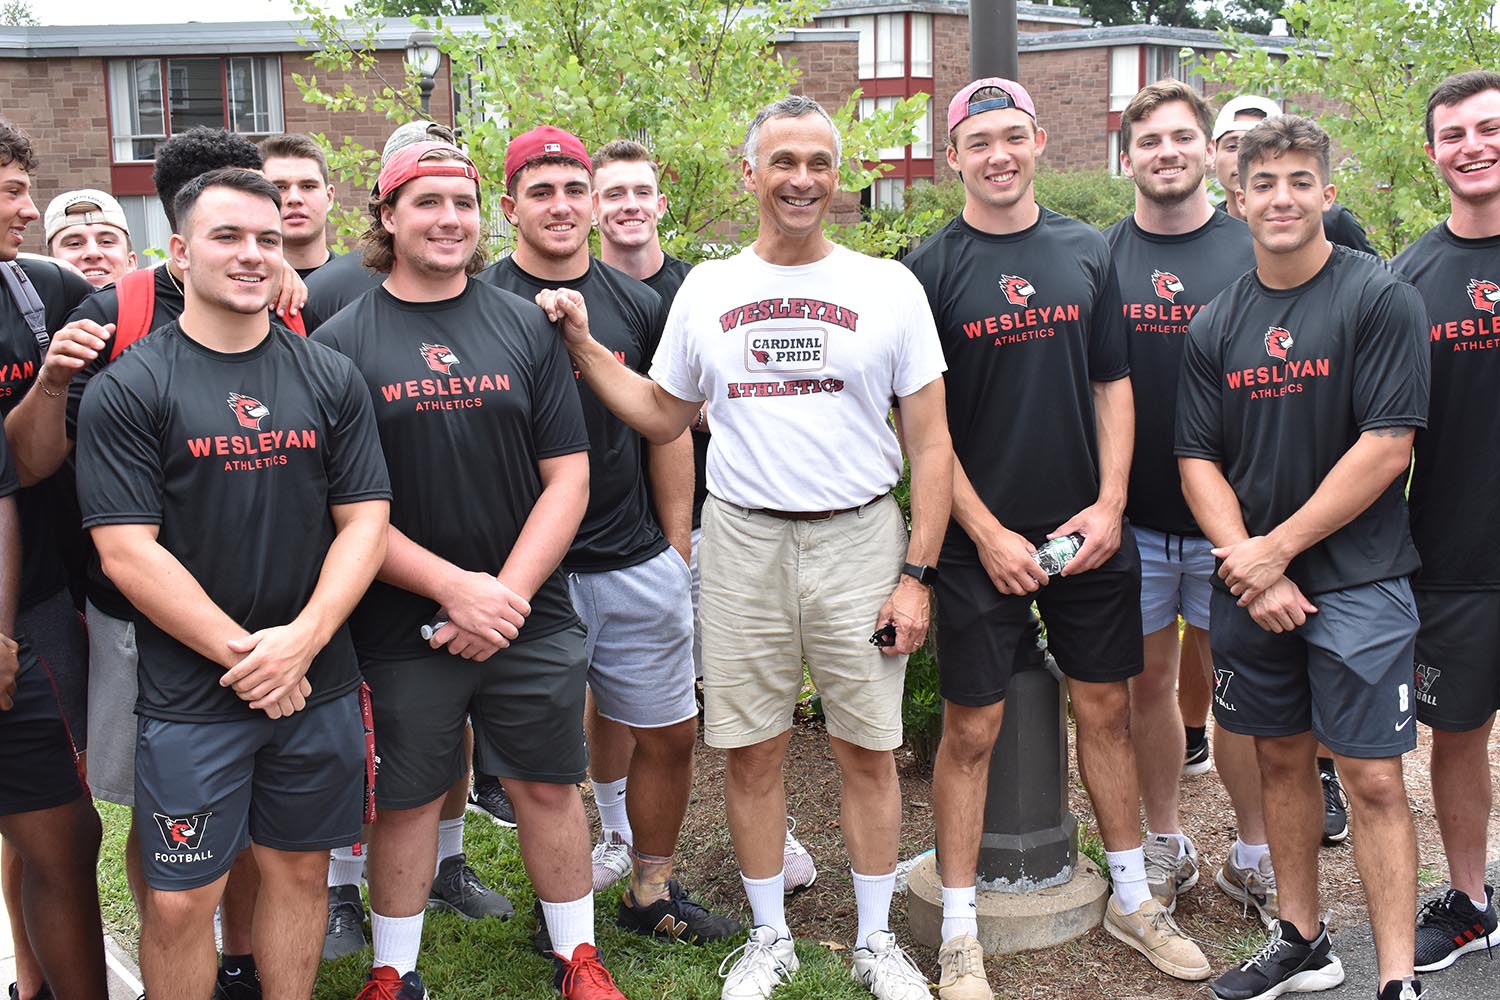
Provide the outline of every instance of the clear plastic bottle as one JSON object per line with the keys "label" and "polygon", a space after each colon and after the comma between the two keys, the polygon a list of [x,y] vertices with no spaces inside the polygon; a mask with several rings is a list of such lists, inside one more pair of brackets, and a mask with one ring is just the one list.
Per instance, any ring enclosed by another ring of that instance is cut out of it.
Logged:
{"label": "clear plastic bottle", "polygon": [[1032,557],[1049,577],[1057,575],[1076,555],[1086,541],[1083,535],[1077,532],[1053,539],[1032,553]]}

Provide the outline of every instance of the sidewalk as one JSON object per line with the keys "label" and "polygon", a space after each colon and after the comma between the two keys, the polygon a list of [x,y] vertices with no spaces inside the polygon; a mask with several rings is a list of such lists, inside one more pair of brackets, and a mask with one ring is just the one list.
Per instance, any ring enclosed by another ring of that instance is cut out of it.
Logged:
{"label": "sidewalk", "polygon": [[[133,956],[119,946],[106,933],[105,941],[109,994],[110,1000],[137,1000],[143,993],[139,972]],[[0,991],[6,988],[16,979],[13,940],[7,909],[0,904]]]}

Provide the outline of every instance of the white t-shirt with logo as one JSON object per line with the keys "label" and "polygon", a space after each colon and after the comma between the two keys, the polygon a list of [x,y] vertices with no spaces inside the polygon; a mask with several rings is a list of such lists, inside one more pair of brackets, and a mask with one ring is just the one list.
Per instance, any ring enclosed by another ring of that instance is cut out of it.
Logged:
{"label": "white t-shirt with logo", "polygon": [[730,259],[701,263],[690,272],[676,296],[649,375],[678,399],[707,402],[711,436],[706,471],[709,492],[722,499],[745,507],[800,511],[840,509],[860,505],[894,487],[903,469],[899,445],[888,418],[894,398],[909,396],[941,376],[946,366],[926,297],[915,277],[898,262],[869,257],[837,246],[823,259],[806,265],[780,266],[767,263],[748,248]]}

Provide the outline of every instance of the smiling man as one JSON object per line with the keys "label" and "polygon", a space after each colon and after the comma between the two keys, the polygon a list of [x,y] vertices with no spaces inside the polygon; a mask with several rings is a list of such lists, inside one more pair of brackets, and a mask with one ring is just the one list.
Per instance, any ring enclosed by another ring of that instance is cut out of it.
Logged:
{"label": "smiling man", "polygon": [[1250,129],[1239,144],[1240,199],[1255,245],[1256,266],[1192,318],[1180,381],[1175,444],[1186,500],[1220,561],[1211,602],[1211,649],[1219,679],[1213,710],[1220,727],[1255,738],[1265,816],[1278,887],[1279,920],[1265,948],[1212,983],[1218,1000],[1239,1000],[1332,988],[1345,976],[1319,916],[1317,862],[1322,801],[1314,761],[1319,741],[1333,750],[1361,830],[1354,847],[1367,899],[1378,960],[1380,1000],[1412,1000],[1422,992],[1413,977],[1416,850],[1412,816],[1403,783],[1401,755],[1416,746],[1412,663],[1418,616],[1407,577],[1418,567],[1403,497],[1413,432],[1426,423],[1428,396],[1427,322],[1419,295],[1372,257],[1328,242],[1321,217],[1333,200],[1327,133],[1309,119],[1282,115]]}
{"label": "smiling man", "polygon": [[45,238],[49,255],[74,265],[95,288],[105,287],[136,268],[137,262],[124,212],[117,200],[105,192],[92,189],[81,189],[60,194],[50,202],[45,214]]}

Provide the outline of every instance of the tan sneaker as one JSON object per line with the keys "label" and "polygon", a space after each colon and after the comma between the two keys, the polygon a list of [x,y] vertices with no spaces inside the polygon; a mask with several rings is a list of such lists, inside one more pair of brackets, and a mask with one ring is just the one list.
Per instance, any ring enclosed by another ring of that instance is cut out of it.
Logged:
{"label": "tan sneaker", "polygon": [[1154,898],[1170,912],[1175,912],[1177,898],[1195,886],[1199,878],[1198,859],[1195,847],[1189,839],[1185,850],[1180,849],[1175,837],[1155,835],[1145,840],[1144,856],[1148,885]]}
{"label": "tan sneaker", "polygon": [[1133,914],[1125,914],[1119,909],[1116,895],[1110,894],[1103,923],[1106,931],[1142,954],[1158,969],[1177,979],[1195,981],[1209,979],[1211,967],[1201,950],[1176,924],[1169,912],[1153,898],[1149,898]]}
{"label": "tan sneaker", "polygon": [[1274,924],[1279,914],[1276,878],[1269,853],[1263,855],[1256,868],[1241,868],[1234,863],[1234,849],[1231,845],[1229,854],[1215,878],[1216,884],[1229,896],[1247,909],[1253,908],[1263,925],[1269,928]]}
{"label": "tan sneaker", "polygon": [[993,994],[988,984],[983,964],[983,952],[981,944],[975,937],[965,934],[944,943],[938,953],[940,976],[938,991],[939,1000],[993,1000]]}

